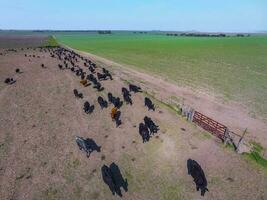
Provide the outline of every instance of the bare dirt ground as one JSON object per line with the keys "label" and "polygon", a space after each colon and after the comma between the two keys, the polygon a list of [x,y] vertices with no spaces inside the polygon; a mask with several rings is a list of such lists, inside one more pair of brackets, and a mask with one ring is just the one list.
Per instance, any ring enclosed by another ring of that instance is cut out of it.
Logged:
{"label": "bare dirt ground", "polygon": [[[128,192],[123,192],[123,199],[143,200],[168,199],[209,199],[213,200],[228,199],[267,199],[267,174],[242,158],[230,149],[224,148],[218,140],[159,104],[154,112],[148,112],[144,105],[144,95],[140,93],[133,95],[133,105],[123,105],[121,109],[122,115],[122,125],[117,129],[110,117],[111,106],[101,111],[96,98],[101,95],[106,98],[108,91],[121,98],[121,87],[126,85],[125,80],[132,81],[140,85],[146,90],[165,96],[169,90],[174,89],[174,95],[177,91],[173,88],[165,86],[161,80],[146,78],[145,74],[139,76],[136,72],[113,67],[108,68],[109,64],[105,66],[113,73],[114,79],[101,82],[105,88],[103,92],[98,92],[90,86],[84,87],[79,83],[80,79],[69,70],[61,70],[56,66],[61,62],[46,53],[26,49],[18,52],[9,52],[0,56],[0,186],[0,200],[15,199],[106,199],[110,200],[121,198],[113,195],[102,180],[100,168],[104,164],[110,165],[113,161],[118,165],[124,178],[128,180]],[[209,190],[203,198],[196,190],[191,176],[187,175],[186,162],[188,158],[194,159],[200,163],[206,174]],[[147,143],[143,144],[138,132],[138,125],[146,115],[150,117],[160,126],[160,132]],[[101,148],[101,152],[93,152],[88,159],[84,153],[80,151],[75,142],[75,135],[94,139]],[[85,101],[95,104],[95,111],[90,115],[85,114],[82,108]],[[84,94],[84,99],[80,100],[75,98],[73,94],[74,87]],[[14,77],[17,82],[12,85],[5,85],[4,80],[8,77]],[[15,69],[19,67],[24,72],[20,74],[15,74]],[[41,57],[24,57],[25,53]],[[43,62],[46,68],[40,67]],[[81,68],[83,63],[79,61]],[[145,82],[141,83],[144,78]]]}
{"label": "bare dirt ground", "polygon": [[192,89],[178,86],[174,83],[172,83],[168,80],[163,80],[161,77],[140,72],[135,70],[129,66],[123,66],[119,64],[101,57],[92,54],[78,51],[82,55],[87,55],[96,62],[106,65],[113,69],[118,74],[121,79],[130,79],[135,82],[137,82],[144,88],[152,94],[157,98],[161,100],[169,103],[173,103],[188,105],[192,107],[196,110],[227,126],[233,131],[240,135],[247,129],[248,133],[246,136],[247,140],[251,140],[256,141],[260,143],[265,147],[267,147],[267,121],[259,118],[254,118],[249,115],[249,111],[240,104],[236,102],[224,102],[214,96],[208,95],[207,93],[200,91],[193,91]]}
{"label": "bare dirt ground", "polygon": [[1,49],[6,48],[6,49],[11,48],[21,48],[34,47],[38,47],[42,45],[45,39],[47,39],[47,36],[45,35],[14,35],[10,34],[10,35],[5,34],[1,34],[0,37],[0,47]]}

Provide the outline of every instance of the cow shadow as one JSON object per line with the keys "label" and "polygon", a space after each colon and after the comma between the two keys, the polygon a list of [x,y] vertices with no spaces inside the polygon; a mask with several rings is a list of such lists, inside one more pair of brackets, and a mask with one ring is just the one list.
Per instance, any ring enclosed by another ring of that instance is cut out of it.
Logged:
{"label": "cow shadow", "polygon": [[89,157],[91,153],[95,151],[97,152],[101,152],[101,146],[98,146],[94,140],[90,138],[88,138],[85,140],[85,144],[87,148],[89,151]]}
{"label": "cow shadow", "polygon": [[127,179],[124,179],[118,166],[114,163],[113,162],[110,166],[110,168],[112,175],[115,186],[115,193],[121,197],[122,197],[122,194],[121,189],[122,187],[125,192],[129,191],[128,190],[128,184]]}
{"label": "cow shadow", "polygon": [[122,112],[118,111],[115,116],[116,127],[119,127],[122,123],[120,117],[121,117],[121,113]]}

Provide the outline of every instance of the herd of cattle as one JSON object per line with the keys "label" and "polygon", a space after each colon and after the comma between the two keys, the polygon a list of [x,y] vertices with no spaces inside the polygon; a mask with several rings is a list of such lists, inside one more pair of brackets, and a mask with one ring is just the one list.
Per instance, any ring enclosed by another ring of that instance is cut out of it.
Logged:
{"label": "herd of cattle", "polygon": [[[48,52],[52,58],[56,58],[62,63],[57,65],[60,70],[68,69],[78,77],[80,77],[80,83],[85,87],[90,86],[90,85],[98,91],[102,91],[106,89],[101,85],[101,81],[109,80],[113,80],[111,73],[106,69],[102,67],[102,73],[99,72],[100,68],[90,60],[74,52],[60,47],[55,48],[40,48],[40,52]],[[101,169],[103,180],[109,187],[113,194],[117,193],[120,197],[121,195],[120,187],[123,187],[126,192],[128,183],[123,179],[118,167],[114,162],[109,166],[103,165]],[[113,105],[110,113],[112,121],[115,121],[117,127],[122,124],[120,117],[121,115],[120,109],[124,102],[118,97],[114,96],[108,91],[107,100],[102,96],[97,97],[97,101],[101,108],[102,109],[108,108],[109,105]],[[207,186],[207,181],[204,173],[200,165],[194,160],[188,159],[187,164],[188,174],[192,176],[196,185],[196,189],[201,191],[201,195],[204,196],[205,192],[208,191]],[[149,141],[152,136],[159,131],[159,127],[155,124],[151,118],[145,116],[143,120],[139,125],[139,133],[144,143]],[[87,156],[90,156],[91,152],[96,151],[100,152],[100,147],[91,139],[86,139],[76,136],[75,140],[80,150],[86,152]],[[141,88],[133,84],[129,84],[128,89],[124,87],[121,90],[122,95],[125,103],[132,105],[133,103],[131,96],[131,93],[137,93],[142,92]],[[95,106],[86,101],[83,106],[83,110],[87,115],[93,113]],[[152,101],[148,97],[144,97],[144,104],[149,110],[155,111],[155,107]],[[73,91],[75,97],[79,99],[83,99],[84,95],[75,88]],[[11,85],[17,81],[12,78],[6,78],[5,83]],[[82,60],[84,66],[87,70],[87,74],[82,67],[78,66],[78,59]],[[16,68],[16,73],[21,73],[20,69]],[[40,64],[42,68],[46,68],[44,64]],[[25,54],[25,58],[29,55]],[[36,57],[40,59],[40,56]]]}

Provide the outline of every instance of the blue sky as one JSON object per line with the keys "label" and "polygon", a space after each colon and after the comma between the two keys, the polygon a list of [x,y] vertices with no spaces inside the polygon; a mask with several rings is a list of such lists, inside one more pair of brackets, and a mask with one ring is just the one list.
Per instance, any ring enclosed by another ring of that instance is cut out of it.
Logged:
{"label": "blue sky", "polygon": [[166,30],[187,31],[191,30],[204,31],[246,32],[250,32],[267,30],[267,0],[66,0],[62,1],[52,0],[0,0],[0,29],[29,29],[86,30],[100,29],[123,30]]}

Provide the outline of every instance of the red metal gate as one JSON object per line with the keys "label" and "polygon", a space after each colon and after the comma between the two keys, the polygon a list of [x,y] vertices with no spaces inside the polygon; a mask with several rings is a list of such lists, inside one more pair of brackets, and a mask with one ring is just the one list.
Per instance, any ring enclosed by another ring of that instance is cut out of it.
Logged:
{"label": "red metal gate", "polygon": [[207,131],[218,137],[223,140],[224,138],[224,133],[227,127],[224,125],[206,116],[199,112],[195,111],[193,119],[194,124],[195,123]]}

